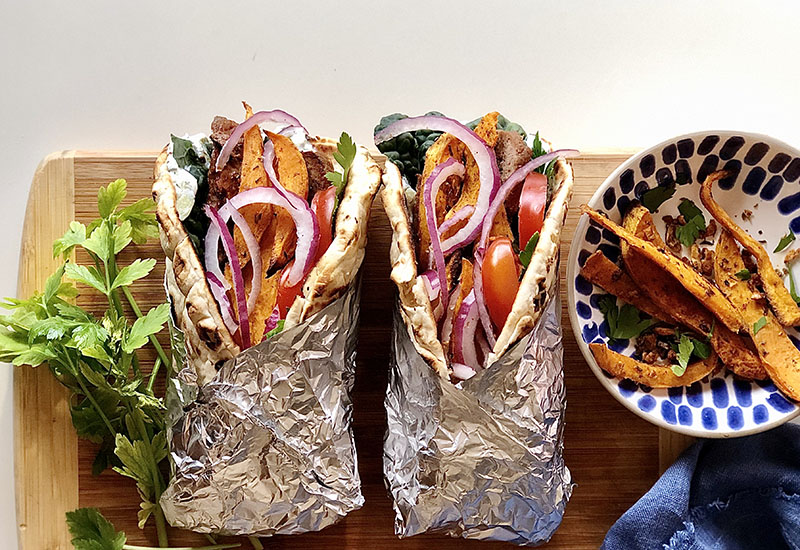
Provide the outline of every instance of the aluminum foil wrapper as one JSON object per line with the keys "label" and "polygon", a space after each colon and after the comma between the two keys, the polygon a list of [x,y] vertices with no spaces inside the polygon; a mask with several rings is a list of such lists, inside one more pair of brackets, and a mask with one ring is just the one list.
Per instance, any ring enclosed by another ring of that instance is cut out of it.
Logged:
{"label": "aluminum foil wrapper", "polygon": [[340,298],[302,324],[282,332],[226,362],[213,380],[198,389],[193,371],[186,366],[171,380],[167,392],[172,478],[160,501],[170,525],[205,533],[266,536],[316,531],[332,524],[363,504],[351,425],[352,403],[349,394],[354,381],[360,285],[356,283]]}
{"label": "aluminum foil wrapper", "polygon": [[572,489],[571,475],[563,460],[563,419],[566,403],[562,364],[561,305],[556,291],[535,329],[487,369],[457,385],[441,379],[416,351],[399,312],[395,310],[392,362],[385,402],[389,421],[384,446],[384,470],[396,513],[395,534],[405,537],[433,530],[466,538],[503,541],[532,546],[548,541],[560,523]]}

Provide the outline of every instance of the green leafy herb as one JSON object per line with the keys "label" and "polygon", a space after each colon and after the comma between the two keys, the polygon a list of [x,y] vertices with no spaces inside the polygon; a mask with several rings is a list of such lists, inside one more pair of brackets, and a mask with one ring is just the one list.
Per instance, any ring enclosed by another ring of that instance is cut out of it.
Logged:
{"label": "green leafy herb", "polygon": [[679,210],[686,221],[685,224],[676,228],[676,236],[683,245],[689,247],[696,241],[700,233],[706,229],[706,223],[702,212],[691,200],[683,198],[679,206]]}
{"label": "green leafy herb", "polygon": [[693,345],[693,355],[700,359],[707,359],[710,355],[711,351],[711,347],[709,342],[704,342],[691,337],[691,341]]}
{"label": "green leafy herb", "polygon": [[753,334],[756,335],[767,323],[767,319],[763,316],[755,322],[753,326]]}
{"label": "green leafy herb", "polygon": [[694,345],[692,339],[681,333],[677,348],[677,355],[678,365],[671,365],[671,369],[676,376],[682,376],[685,372],[694,349]]}
{"label": "green leafy herb", "polygon": [[[532,152],[531,157],[533,159],[548,153],[547,149],[545,148],[544,144],[537,131],[533,139],[531,148]],[[556,162],[553,160],[537,168],[535,171],[539,172],[548,176],[548,180],[552,173]]]}
{"label": "green leafy herb", "polygon": [[800,296],[798,296],[796,289],[793,275],[790,270],[789,274],[790,294],[794,301],[800,306]]}
{"label": "green leafy herb", "polygon": [[285,319],[280,319],[277,323],[276,327],[265,334],[264,339],[268,339],[275,335],[276,334],[280,333],[284,328],[285,323]]}
{"label": "green leafy herb", "polygon": [[774,254],[780,252],[786,249],[796,238],[793,232],[790,232],[783,236],[780,240],[777,246],[774,250]]}
{"label": "green leafy herb", "polygon": [[740,280],[744,281],[748,281],[751,277],[751,272],[746,268],[744,268],[734,274]]}
{"label": "green leafy herb", "polygon": [[83,508],[67,513],[66,518],[69,531],[72,536],[72,544],[76,550],[123,550],[127,539],[124,533],[116,531],[113,525],[95,508]]}
{"label": "green leafy herb", "polygon": [[[129,287],[152,271],[156,260],[140,258],[125,266],[118,266],[117,257],[129,244],[156,234],[157,228],[150,198],[124,208],[119,207],[127,194],[126,181],[119,178],[98,191],[98,211],[101,217],[87,225],[73,222],[53,247],[54,257],[68,257],[76,247],[81,247],[91,260],[89,266],[67,261],[47,279],[43,292],[23,300],[7,299],[3,307],[11,313],[0,316],[0,358],[15,365],[36,366],[45,363],[59,381],[71,391],[70,410],[72,421],[78,435],[100,445],[93,467],[95,474],[110,466],[123,475],[135,478],[142,501],[139,524],[144,525],[150,515],[154,515],[160,545],[167,546],[166,524],[158,502],[166,485],[161,466],[166,457],[166,420],[163,399],[152,390],[161,366],[167,367],[172,363],[154,336],[163,329],[169,315],[169,305],[161,304],[143,315]],[[115,531],[95,510],[79,510],[68,515],[74,546],[80,550],[118,550],[125,547],[125,536]],[[108,304],[104,315],[97,317],[69,302],[77,295],[75,286],[64,278],[89,286],[104,296]],[[149,342],[158,357],[149,375],[142,372],[139,353]],[[137,318],[132,324],[125,318],[124,300]]]}
{"label": "green leafy herb", "polygon": [[651,213],[655,213],[659,208],[660,206],[674,195],[677,187],[673,184],[671,185],[661,185],[647,191],[642,195],[641,199],[642,205],[646,207]]}
{"label": "green leafy herb", "polygon": [[524,268],[527,268],[531,260],[534,251],[539,240],[539,233],[537,230],[531,237],[523,250],[521,251],[519,256],[520,262]]}
{"label": "green leafy herb", "polygon": [[333,219],[335,219],[335,214],[347,183],[350,170],[357,152],[357,148],[350,135],[342,131],[337,147],[337,151],[333,153],[334,158],[341,168],[342,172],[327,172],[325,176],[336,188],[336,200],[333,215]]}
{"label": "green leafy herb", "polygon": [[651,319],[641,319],[639,310],[630,304],[625,304],[619,309],[616,303],[616,298],[610,295],[606,295],[601,298],[598,304],[599,308],[604,315],[609,328],[608,332],[608,336],[613,339],[628,339],[633,338],[639,335],[654,323]]}

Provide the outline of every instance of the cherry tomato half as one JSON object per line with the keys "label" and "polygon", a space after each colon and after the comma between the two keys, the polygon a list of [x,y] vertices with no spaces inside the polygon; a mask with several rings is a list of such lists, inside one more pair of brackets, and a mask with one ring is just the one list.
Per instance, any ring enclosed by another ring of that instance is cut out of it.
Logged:
{"label": "cherry tomato half", "polygon": [[497,329],[502,329],[511,310],[519,288],[520,265],[510,239],[505,236],[492,241],[488,248],[482,266],[482,278],[484,298],[492,321]]}
{"label": "cherry tomato half", "polygon": [[279,280],[277,294],[277,305],[279,309],[279,314],[281,319],[285,319],[288,311],[292,305],[295,299],[301,292],[304,280],[291,287],[287,286],[288,274],[295,261],[291,260],[282,270]]}
{"label": "cherry tomato half", "polygon": [[521,193],[518,219],[519,239],[519,249],[524,249],[533,235],[542,229],[545,213],[548,181],[546,175],[536,172],[532,172],[526,176]]}
{"label": "cherry tomato half", "polygon": [[336,196],[336,189],[334,185],[329,187],[316,193],[313,198],[311,204],[311,209],[316,215],[318,222],[320,231],[316,256],[314,260],[315,263],[321,257],[331,244],[332,240],[332,218]]}

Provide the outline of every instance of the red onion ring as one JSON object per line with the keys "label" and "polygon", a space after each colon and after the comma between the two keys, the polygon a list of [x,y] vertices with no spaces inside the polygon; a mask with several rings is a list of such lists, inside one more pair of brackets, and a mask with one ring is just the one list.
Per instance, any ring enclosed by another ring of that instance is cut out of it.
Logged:
{"label": "red onion ring", "polygon": [[297,118],[281,110],[275,110],[271,111],[260,111],[254,114],[236,127],[231,134],[230,138],[226,141],[221,150],[215,165],[216,170],[220,170],[226,165],[233,150],[240,140],[246,131],[265,122],[270,122],[283,125],[298,126],[308,133]]}
{"label": "red onion ring", "polygon": [[493,150],[474,132],[459,122],[449,118],[440,116],[421,116],[407,118],[396,121],[374,135],[375,143],[378,144],[404,133],[420,130],[428,130],[439,131],[451,134],[465,145],[472,155],[479,170],[480,186],[475,206],[475,211],[466,224],[453,235],[442,242],[443,253],[447,255],[473,241],[479,233],[481,225],[488,210],[493,192],[500,181],[499,171]]}
{"label": "red onion ring", "polygon": [[237,303],[237,307],[239,315],[239,331],[243,349],[249,348],[251,344],[249,320],[247,302],[245,295],[245,287],[240,263],[236,252],[233,238],[226,224],[216,209],[209,205],[205,205],[205,213],[209,216],[211,223],[221,235],[224,249],[230,265],[233,277],[234,290]]}
{"label": "red onion ring", "polygon": [[224,322],[230,333],[234,335],[239,327],[234,318],[231,304],[227,295],[225,287],[218,277],[209,271],[206,274],[212,294],[218,303],[220,307],[221,314]]}
{"label": "red onion ring", "polygon": [[[435,167],[426,181],[424,187],[424,194],[423,198],[426,212],[427,225],[431,240],[432,254],[441,289],[446,289],[447,285],[445,260],[440,239],[435,209],[435,199],[442,183],[452,175],[464,176],[465,166],[453,158],[449,159]],[[447,308],[447,292],[442,292],[440,301],[443,308]]]}
{"label": "red onion ring", "polygon": [[478,359],[476,347],[476,331],[478,327],[479,319],[475,298],[475,293],[473,289],[463,301],[455,319],[453,335],[454,351],[454,358],[456,362],[463,363],[477,371],[482,367]]}
{"label": "red onion ring", "polygon": [[[227,202],[217,211],[225,224],[231,216],[241,232],[246,244],[254,266],[251,282],[251,291],[248,301],[248,312],[252,312],[254,306],[261,288],[261,264],[260,247],[249,225],[237,210]],[[220,269],[218,258],[218,245],[221,234],[211,224],[205,238],[205,260],[206,270],[214,275],[221,282],[222,288],[226,291],[230,289],[230,285]]]}
{"label": "red onion ring", "polygon": [[280,319],[280,311],[278,306],[276,305],[267,320],[265,324],[264,335],[262,338],[262,342],[266,340],[266,335],[271,331],[275,329]]}
{"label": "red onion ring", "polygon": [[481,237],[474,252],[474,290],[476,294],[477,308],[489,345],[494,347],[496,340],[494,333],[494,328],[485,303],[482,286],[482,265],[492,224],[500,207],[505,201],[508,195],[514,187],[524,180],[527,175],[537,168],[559,157],[567,158],[577,156],[579,151],[571,149],[561,149],[535,158],[513,172],[500,188],[493,199],[482,225]]}
{"label": "red onion ring", "polygon": [[467,380],[476,375],[476,371],[469,366],[462,363],[453,362],[451,366],[452,368],[453,376],[459,379],[463,380]]}
{"label": "red onion ring", "polygon": [[257,187],[242,192],[231,198],[229,202],[234,208],[238,209],[251,204],[271,204],[286,209],[290,214],[294,222],[297,236],[297,242],[295,252],[295,260],[289,272],[286,282],[287,286],[293,286],[301,282],[312,268],[319,240],[319,228],[317,219],[313,212],[305,201],[296,208],[289,199],[274,188],[262,187]]}
{"label": "red onion ring", "polygon": [[434,315],[437,322],[440,320],[445,310],[445,307],[441,298],[441,288],[440,281],[435,271],[429,270],[419,276],[423,281],[429,300],[433,305],[435,301],[434,311]]}
{"label": "red onion ring", "polygon": [[457,211],[449,218],[445,220],[439,228],[439,234],[440,238],[450,229],[473,214],[476,209],[471,205],[466,205]]}

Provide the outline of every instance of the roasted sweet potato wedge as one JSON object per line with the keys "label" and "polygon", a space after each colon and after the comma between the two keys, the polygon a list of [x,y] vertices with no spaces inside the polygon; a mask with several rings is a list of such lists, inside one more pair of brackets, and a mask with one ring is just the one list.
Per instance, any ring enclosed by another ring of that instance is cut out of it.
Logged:
{"label": "roasted sweet potato wedge", "polygon": [[[732,371],[739,376],[750,379],[765,379],[767,375],[759,357],[752,347],[747,345],[745,338],[731,331],[723,325],[714,325],[714,317],[708,309],[681,285],[678,281],[623,240],[621,246],[623,260],[632,278],[645,294],[659,307],[668,312],[681,324],[703,335],[711,334],[711,344],[721,361]],[[651,214],[647,208],[637,204],[630,210],[623,220],[623,227],[632,234],[645,240],[660,248],[665,248],[665,244],[658,232]]]}
{"label": "roasted sweet potato wedge", "polygon": [[682,376],[676,376],[668,366],[651,365],[613,351],[604,344],[592,343],[589,347],[598,364],[602,369],[616,377],[627,379],[655,388],[665,388],[687,386],[699,380],[712,373],[717,365],[717,356],[713,353],[706,359],[689,364]]}
{"label": "roasted sweet potato wedge", "polygon": [[652,301],[636,284],[628,273],[605,256],[602,251],[596,251],[586,261],[580,272],[583,277],[600,288],[653,317],[662,321],[673,324],[677,324],[676,320],[668,313]]}
{"label": "roasted sweet potato wedge", "polygon": [[657,247],[651,243],[636,236],[598,212],[584,205],[581,210],[589,215],[591,219],[601,226],[611,231],[676,279],[687,290],[699,300],[703,302],[712,313],[726,326],[736,333],[744,328],[742,319],[724,295],[712,284],[688,265],[662,248]]}
{"label": "roasted sweet potato wedge", "polygon": [[758,265],[758,270],[766,296],[778,320],[785,326],[795,326],[800,325],[800,309],[787,290],[781,277],[776,271],[767,252],[761,244],[735,223],[725,210],[713,199],[712,190],[713,184],[729,174],[725,171],[718,171],[709,175],[702,184],[700,195],[701,201],[710,214],[746,249],[754,256]]}
{"label": "roasted sweet potato wedge", "polygon": [[784,328],[770,310],[761,294],[755,289],[750,281],[740,280],[735,274],[744,269],[744,263],[739,248],[730,232],[723,231],[716,245],[715,264],[715,278],[718,285],[729,298],[732,304],[739,310],[747,325],[748,330],[770,378],[786,395],[795,400],[800,400],[800,353],[789,338]]}

